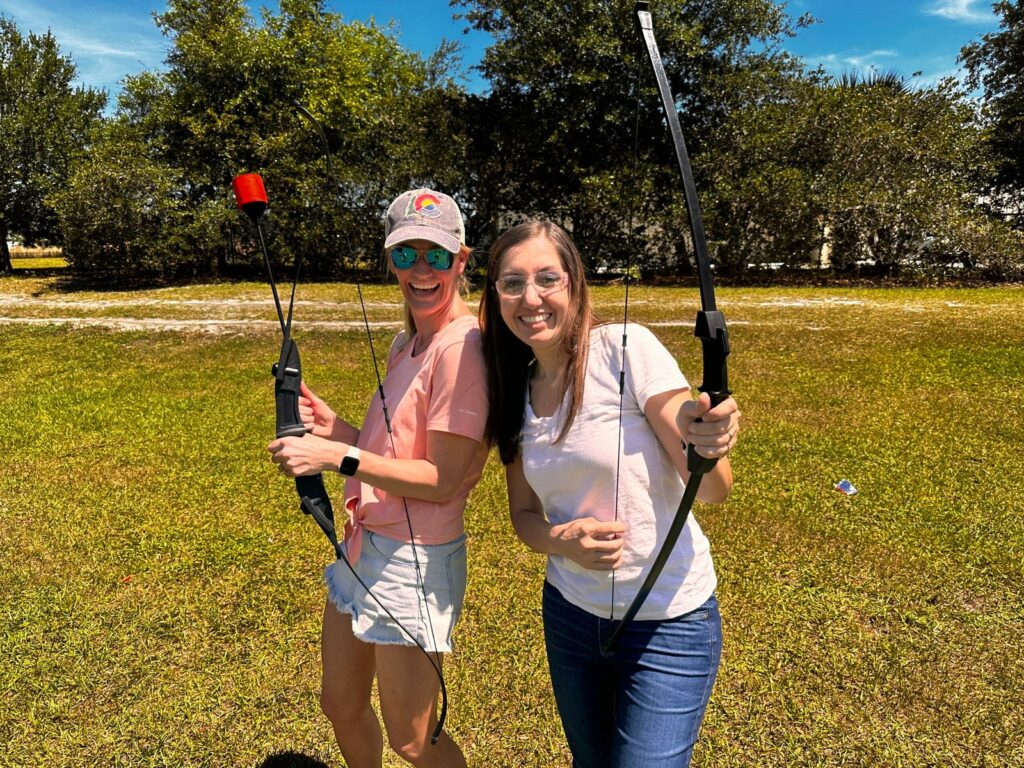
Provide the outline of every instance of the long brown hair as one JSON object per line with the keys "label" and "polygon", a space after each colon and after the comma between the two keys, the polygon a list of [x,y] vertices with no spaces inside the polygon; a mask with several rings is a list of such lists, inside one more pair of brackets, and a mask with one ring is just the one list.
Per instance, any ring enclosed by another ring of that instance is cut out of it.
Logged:
{"label": "long brown hair", "polygon": [[569,392],[569,403],[557,440],[564,439],[581,405],[586,374],[590,329],[595,323],[581,257],[569,235],[554,222],[533,220],[512,227],[495,240],[490,250],[486,282],[480,304],[479,315],[488,380],[490,403],[486,433],[487,438],[498,447],[499,456],[505,465],[514,461],[518,453],[524,420],[533,353],[530,347],[515,336],[502,319],[496,285],[502,260],[510,249],[534,238],[544,237],[553,245],[569,278],[568,288],[570,300],[560,345],[566,361],[559,401]]}

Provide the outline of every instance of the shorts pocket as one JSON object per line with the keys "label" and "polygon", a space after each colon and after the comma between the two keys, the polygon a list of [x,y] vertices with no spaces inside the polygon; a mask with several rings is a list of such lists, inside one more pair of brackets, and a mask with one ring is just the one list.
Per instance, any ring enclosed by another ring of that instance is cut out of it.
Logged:
{"label": "shorts pocket", "polygon": [[394,540],[365,529],[364,534],[364,546],[368,545],[373,551],[375,557],[391,565],[411,568],[415,568],[416,562],[412,545]]}

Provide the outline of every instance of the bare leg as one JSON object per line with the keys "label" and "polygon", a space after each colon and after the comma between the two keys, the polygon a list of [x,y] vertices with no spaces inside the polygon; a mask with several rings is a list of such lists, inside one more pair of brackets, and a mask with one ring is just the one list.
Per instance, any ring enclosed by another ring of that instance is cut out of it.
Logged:
{"label": "bare leg", "polygon": [[[436,708],[440,685],[436,672],[419,648],[404,646],[376,646],[379,690],[382,714],[387,732],[389,745],[403,758],[418,768],[465,768],[466,762],[460,747],[443,731],[436,745],[430,745],[430,737],[437,722]],[[435,654],[436,662],[441,664],[441,654]]]}
{"label": "bare leg", "polygon": [[321,708],[330,721],[343,756],[349,768],[380,768],[382,763],[383,740],[380,724],[371,704],[371,693],[375,670],[374,646],[358,640],[352,633],[350,615],[339,613],[329,600],[324,609],[322,636],[322,655],[323,677],[321,697]]}

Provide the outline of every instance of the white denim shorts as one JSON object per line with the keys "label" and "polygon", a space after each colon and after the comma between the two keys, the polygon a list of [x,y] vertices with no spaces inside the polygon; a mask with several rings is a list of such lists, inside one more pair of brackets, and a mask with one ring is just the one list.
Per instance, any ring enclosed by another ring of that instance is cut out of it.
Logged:
{"label": "white denim shorts", "polygon": [[372,592],[373,596],[358,582],[344,562],[337,560],[326,567],[324,575],[330,601],[338,611],[351,616],[353,633],[360,640],[373,644],[414,646],[413,642],[381,608],[381,603],[428,651],[448,652],[452,650],[452,632],[461,614],[467,580],[466,535],[448,543],[436,545],[417,544],[415,550],[423,583],[418,576],[412,545],[364,529],[361,555],[355,567],[359,577]]}

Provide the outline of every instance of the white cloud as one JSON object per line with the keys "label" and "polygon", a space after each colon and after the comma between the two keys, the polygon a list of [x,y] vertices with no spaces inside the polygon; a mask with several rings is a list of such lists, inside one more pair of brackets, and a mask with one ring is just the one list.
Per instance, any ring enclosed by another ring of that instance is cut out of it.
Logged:
{"label": "white cloud", "polygon": [[880,69],[888,65],[886,60],[898,59],[900,55],[897,51],[885,49],[877,49],[863,53],[853,52],[831,53],[820,55],[809,55],[802,57],[810,63],[818,63],[827,71],[834,74],[850,71],[865,72]]}
{"label": "white cloud", "polygon": [[893,58],[899,56],[895,51],[887,50],[875,50],[862,55],[851,55],[844,58],[843,61],[846,65],[857,69],[872,68],[877,68],[880,59]]}
{"label": "white cloud", "polygon": [[155,25],[149,12],[133,10],[130,4],[124,4],[125,9],[112,5],[92,5],[70,0],[52,0],[44,3],[37,0],[1,0],[0,13],[14,20],[22,34],[52,32],[60,47],[61,53],[71,57],[78,69],[76,84],[105,89],[113,95],[119,90],[119,83],[125,75],[145,69],[159,68],[164,57],[167,43]]}
{"label": "white cloud", "polygon": [[980,0],[936,0],[925,12],[931,15],[935,15],[955,21],[970,23],[983,22],[988,22],[992,20],[993,16],[990,5],[982,5],[986,10],[976,8]]}

